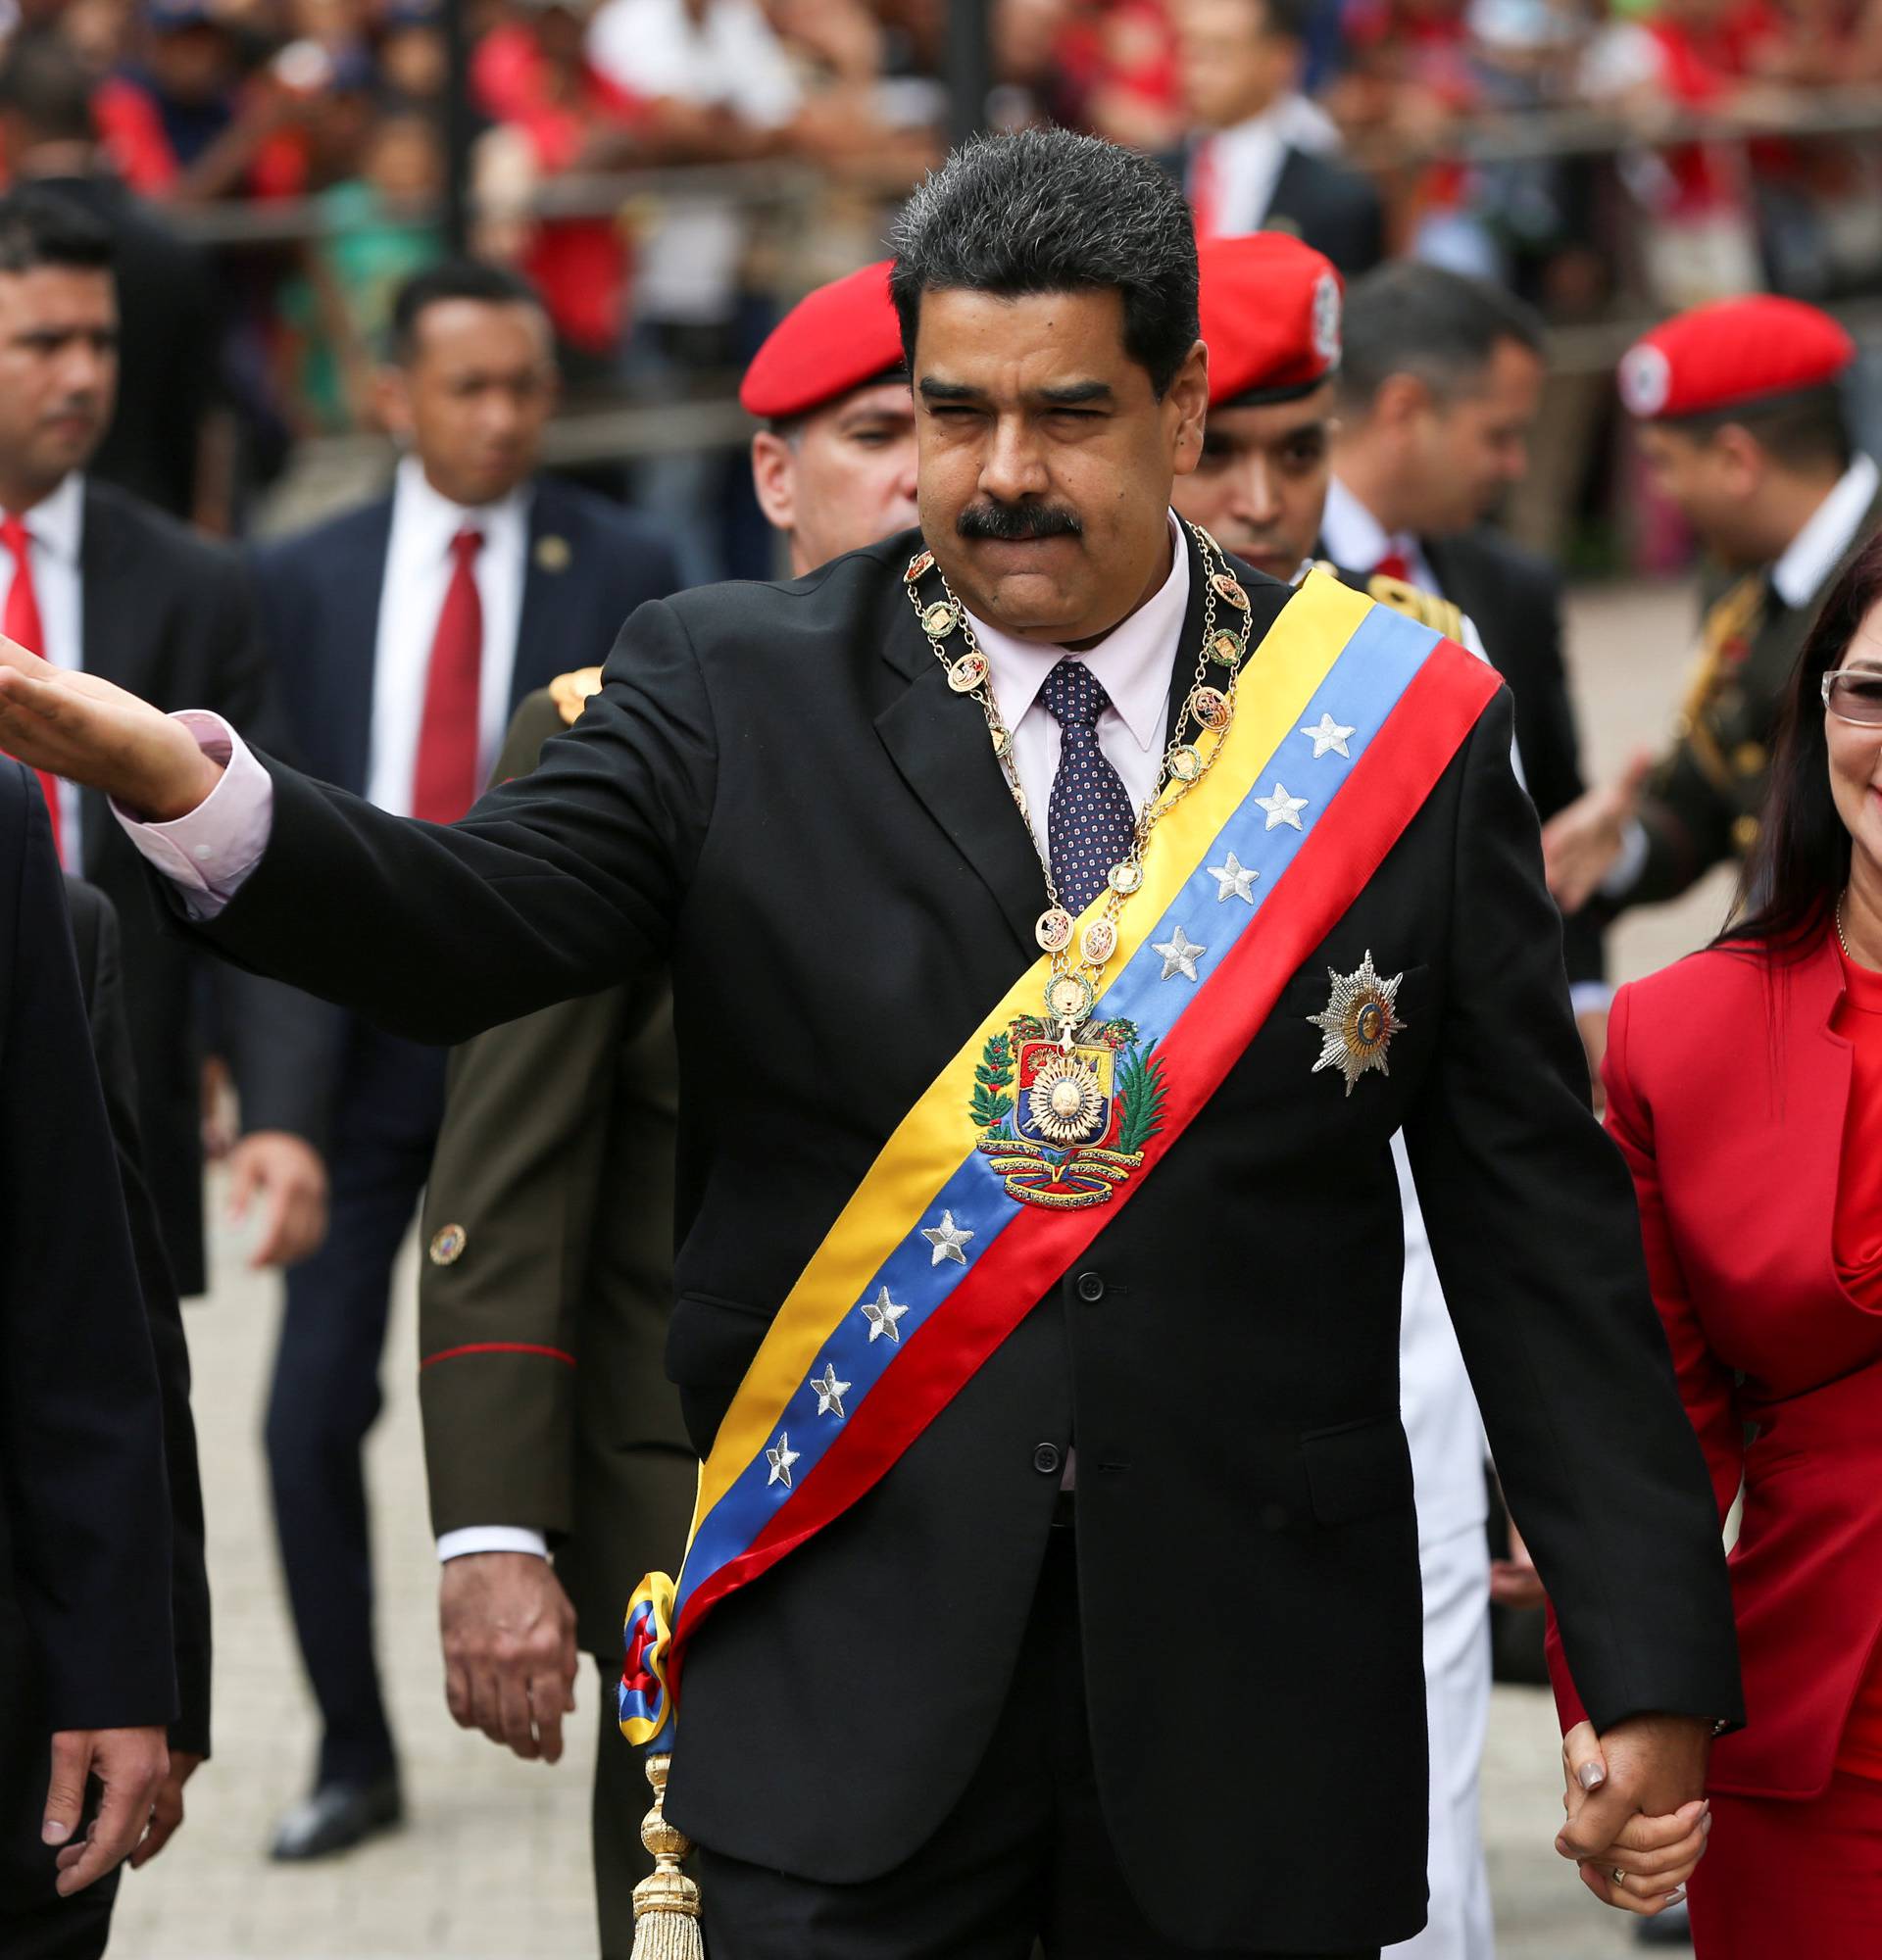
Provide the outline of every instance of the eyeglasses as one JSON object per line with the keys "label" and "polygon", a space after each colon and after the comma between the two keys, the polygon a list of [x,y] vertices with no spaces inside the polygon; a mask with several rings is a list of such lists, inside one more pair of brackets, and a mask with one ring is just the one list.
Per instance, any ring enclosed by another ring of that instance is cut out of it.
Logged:
{"label": "eyeglasses", "polygon": [[1822,699],[1829,711],[1848,722],[1864,725],[1882,725],[1882,671],[1869,669],[1828,671],[1822,677]]}

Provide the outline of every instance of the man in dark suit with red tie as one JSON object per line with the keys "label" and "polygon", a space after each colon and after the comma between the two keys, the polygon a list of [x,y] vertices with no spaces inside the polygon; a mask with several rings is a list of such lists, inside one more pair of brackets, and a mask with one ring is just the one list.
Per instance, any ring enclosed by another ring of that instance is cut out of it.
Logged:
{"label": "man in dark suit with red tie", "polygon": [[[652,527],[594,497],[534,473],[557,387],[551,331],[534,290],[506,270],[456,263],[419,275],[395,306],[394,358],[381,378],[381,411],[405,449],[392,495],[261,553],[256,566],[266,632],[314,770],[384,808],[443,824],[459,818],[478,796],[518,703],[572,664],[601,662],[621,622],[642,601],[668,595],[677,582],[670,548]],[[396,1757],[373,1660],[370,1549],[361,1445],[379,1408],[378,1375],[393,1261],[424,1182],[442,1110],[445,1053],[331,1015],[332,1226],[322,1251],[291,1273],[266,1432],[280,1545],[301,1650],[323,1719],[322,1746],[312,1794],[283,1820],[272,1845],[276,1858],[301,1859],[342,1850],[400,1815]]]}
{"label": "man in dark suit with red tie", "polygon": [[[30,186],[0,199],[0,626],[61,668],[100,676],[179,708],[212,698],[285,734],[238,560],[136,499],[91,478],[86,470],[112,420],[118,389],[119,306],[112,233],[98,218],[55,192]],[[213,1004],[216,1041],[230,1061],[241,1099],[244,1134],[230,1161],[231,1192],[261,1196],[266,1214],[256,1248],[257,1262],[287,1262],[310,1251],[322,1229],[326,1187],[309,1097],[309,1048],[319,1026],[294,992],[205,962],[161,926],[103,797],[43,776],[60,862],[104,891],[120,912],[141,1133],[166,1251],[184,1298],[205,1291],[199,1070],[207,1033],[200,1003]]]}

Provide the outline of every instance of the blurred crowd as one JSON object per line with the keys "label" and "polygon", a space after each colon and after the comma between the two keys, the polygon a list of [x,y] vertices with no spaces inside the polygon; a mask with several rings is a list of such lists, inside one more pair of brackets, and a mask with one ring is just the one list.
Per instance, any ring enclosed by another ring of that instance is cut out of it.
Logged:
{"label": "blurred crowd", "polygon": [[[1818,299],[1862,290],[1882,269],[1878,146],[1847,90],[1882,81],[1882,12],[1868,0],[994,0],[988,11],[992,123],[1053,121],[1137,146],[1182,170],[1207,223],[1217,141],[1231,181],[1262,174],[1259,131],[1314,160],[1344,157],[1372,194],[1331,240],[1298,227],[1352,275],[1383,253],[1405,253],[1506,280],[1556,319],[1599,318],[1622,298],[1662,309],[1761,287]],[[931,0],[469,0],[471,184],[477,252],[518,265],[546,296],[570,384],[619,398],[720,397],[789,297],[872,256],[887,213],[946,145],[949,33],[967,13]],[[217,530],[236,530],[305,437],[374,426],[372,376],[394,289],[442,254],[449,58],[439,0],[13,0],[0,121],[12,176],[107,172],[214,255],[216,317],[190,334],[168,413],[194,432],[166,446],[168,480],[134,486]],[[692,458],[650,466],[637,498],[702,514],[726,488]],[[722,515],[697,573],[742,564],[739,517]],[[1276,217],[1258,201],[1213,228],[1248,230]],[[669,171],[719,166],[675,184]]]}

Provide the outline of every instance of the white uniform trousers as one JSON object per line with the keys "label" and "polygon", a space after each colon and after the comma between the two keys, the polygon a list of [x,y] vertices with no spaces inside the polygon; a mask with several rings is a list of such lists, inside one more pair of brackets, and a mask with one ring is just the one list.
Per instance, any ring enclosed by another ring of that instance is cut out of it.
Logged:
{"label": "white uniform trousers", "polygon": [[1488,1549],[1482,1526],[1475,1526],[1420,1548],[1424,1599],[1424,1663],[1430,1744],[1428,1883],[1430,1897],[1428,1926],[1415,1938],[1385,1948],[1385,1956],[1412,1956],[1414,1960],[1492,1960],[1494,1941],[1490,1895],[1481,1832],[1479,1775],[1486,1736],[1491,1688]]}

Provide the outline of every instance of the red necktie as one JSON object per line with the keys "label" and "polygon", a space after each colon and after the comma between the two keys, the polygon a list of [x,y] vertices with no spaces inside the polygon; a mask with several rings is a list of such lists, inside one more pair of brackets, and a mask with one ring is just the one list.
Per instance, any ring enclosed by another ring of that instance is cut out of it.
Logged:
{"label": "red necktie", "polygon": [[[6,636],[42,658],[46,655],[43,628],[32,578],[30,559],[30,533],[22,515],[8,511],[0,520],[0,542],[13,556],[14,572],[0,624]],[[58,778],[44,771],[36,772],[48,806],[54,845],[62,865],[65,861]]]}
{"label": "red necktie", "polygon": [[1411,567],[1405,555],[1394,546],[1377,560],[1373,567],[1373,574],[1385,576],[1407,584],[1412,583]]}
{"label": "red necktie", "polygon": [[483,540],[480,532],[465,528],[450,542],[453,565],[434,636],[429,662],[414,779],[412,813],[421,819],[447,824],[463,816],[477,798],[478,784],[480,675],[483,634],[481,606],[472,568]]}

